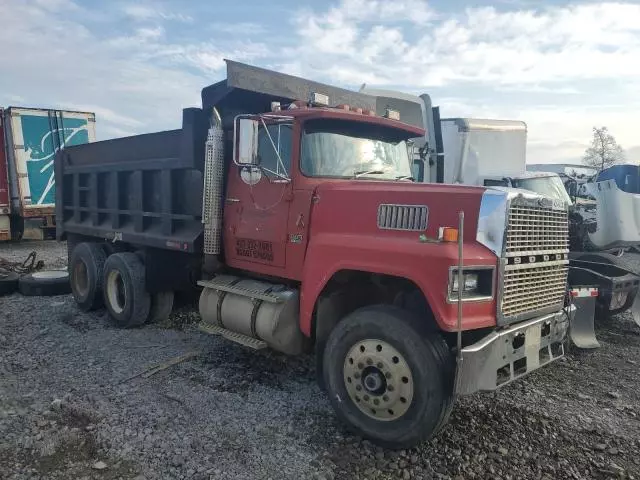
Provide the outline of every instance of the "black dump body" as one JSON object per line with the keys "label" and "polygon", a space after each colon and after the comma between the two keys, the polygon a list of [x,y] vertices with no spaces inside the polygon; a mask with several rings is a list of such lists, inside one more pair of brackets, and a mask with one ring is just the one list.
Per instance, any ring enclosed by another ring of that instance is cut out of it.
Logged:
{"label": "black dump body", "polygon": [[184,109],[182,129],[139,135],[69,147],[58,152],[55,160],[57,239],[64,239],[70,234],[103,239],[145,247],[195,253],[201,252],[203,242],[202,203],[205,144],[213,107],[219,110],[225,131],[225,150],[226,166],[231,163],[233,119],[240,113],[260,113],[270,111],[272,101],[290,102],[294,100],[307,100],[312,92],[328,94],[333,105],[344,103],[363,108],[375,109],[375,99],[370,96],[227,60],[227,79],[202,89],[202,108]]}
{"label": "black dump body", "polygon": [[152,247],[176,249],[191,252],[198,250],[202,241],[201,213],[204,151],[208,123],[202,109],[193,108],[183,110],[183,128],[68,147],[58,152],[55,160],[57,236],[61,240],[69,234],[88,236]]}

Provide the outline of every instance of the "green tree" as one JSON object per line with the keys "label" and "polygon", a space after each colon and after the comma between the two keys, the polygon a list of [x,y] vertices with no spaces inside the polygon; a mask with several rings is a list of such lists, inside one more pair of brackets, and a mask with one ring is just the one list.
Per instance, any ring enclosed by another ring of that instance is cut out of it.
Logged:
{"label": "green tree", "polygon": [[586,149],[583,159],[583,163],[600,171],[624,160],[624,152],[621,146],[616,141],[613,135],[609,133],[608,128],[603,126],[599,128],[593,127],[593,136],[591,146]]}

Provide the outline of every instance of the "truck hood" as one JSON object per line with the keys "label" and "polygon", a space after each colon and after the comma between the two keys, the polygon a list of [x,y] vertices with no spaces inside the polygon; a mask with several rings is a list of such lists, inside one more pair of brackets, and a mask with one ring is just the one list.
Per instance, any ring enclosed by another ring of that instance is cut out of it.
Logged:
{"label": "truck hood", "polygon": [[[463,210],[465,217],[464,241],[475,241],[481,200],[486,188],[460,185],[426,184],[400,181],[394,182],[360,180],[322,183],[316,189],[316,206],[322,206],[321,211],[326,212],[328,208],[332,213],[331,218],[319,218],[314,215],[314,227],[317,221],[324,231],[333,230],[358,234],[366,232],[377,235],[401,234],[416,237],[423,233],[429,238],[437,238],[440,227],[454,227],[458,225],[458,213]],[[407,230],[400,225],[392,228],[381,226],[379,216],[382,206],[399,207],[427,207],[426,230]],[[332,224],[323,225],[324,221]]]}

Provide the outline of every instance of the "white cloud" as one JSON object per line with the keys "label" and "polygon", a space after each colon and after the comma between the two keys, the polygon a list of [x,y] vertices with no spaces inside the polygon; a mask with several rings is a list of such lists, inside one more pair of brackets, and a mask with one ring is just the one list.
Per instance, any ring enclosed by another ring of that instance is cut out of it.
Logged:
{"label": "white cloud", "polygon": [[[343,0],[338,7],[332,7],[324,11],[306,12],[297,18],[298,33],[304,42],[299,48],[300,58],[313,57],[313,52],[324,54],[324,66],[340,65],[340,80],[347,81],[366,67],[382,83],[394,84],[400,78],[410,86],[443,85],[451,81],[466,80],[504,84],[536,84],[541,82],[590,78],[619,78],[638,79],[640,73],[640,5],[616,3],[586,4],[537,10],[502,12],[492,7],[466,9],[462,15],[442,19],[431,28],[389,28],[370,20],[381,22],[383,8],[379,2],[371,0]],[[409,0],[398,0],[387,7],[406,16],[408,25],[416,17],[412,16],[412,7],[416,2]],[[393,14],[387,24],[395,19]]]}
{"label": "white cloud", "polygon": [[[208,43],[172,43],[161,23],[135,26],[121,34],[104,38],[80,22],[66,16],[64,11],[53,10],[40,6],[40,0],[0,2],[0,18],[12,18],[0,31],[0,45],[12,46],[3,50],[3,65],[11,67],[3,70],[0,76],[0,105],[11,103],[14,98],[25,106],[50,106],[96,112],[99,139],[178,127],[181,121],[182,108],[200,105],[200,92],[203,87],[219,80],[224,57],[250,60],[259,57],[266,51],[260,44],[247,42],[232,44],[217,41],[218,47]],[[139,9],[128,12],[141,18],[152,14]]]}
{"label": "white cloud", "polygon": [[0,0],[0,18],[11,18],[0,31],[4,67],[0,80],[0,104],[27,100],[30,105],[68,105],[97,112],[99,137],[178,127],[182,107],[198,105],[201,88],[223,78],[225,57],[323,81],[356,88],[363,83],[418,93],[429,92],[444,116],[475,116],[526,120],[529,126],[530,155],[536,162],[580,158],[594,125],[607,125],[623,146],[639,145],[634,128],[640,106],[640,4],[624,2],[574,2],[570,5],[540,7],[541,2],[525,0],[503,0],[509,11],[491,7],[469,8],[452,13],[439,12],[425,0],[335,0],[329,5],[313,2],[311,8],[300,8],[274,26],[248,14],[234,24],[217,18],[202,27],[199,16],[186,9],[188,4],[173,2],[108,3],[91,10],[72,0]]}
{"label": "white cloud", "polygon": [[136,5],[125,5],[121,8],[124,14],[138,21],[157,20],[167,20],[188,23],[192,22],[194,20],[191,16],[175,12],[168,12],[163,10],[156,5],[147,5],[140,4]]}
{"label": "white cloud", "polygon": [[[323,75],[323,79],[354,86],[366,83],[421,93],[436,87],[456,94],[459,99],[451,105],[434,96],[433,101],[442,106],[441,113],[446,116],[476,116],[527,120],[532,147],[529,155],[537,161],[560,160],[565,157],[580,158],[588,140],[593,125],[607,125],[623,144],[634,141],[633,118],[640,109],[640,97],[631,94],[640,90],[640,4],[619,2],[581,3],[565,6],[540,6],[541,2],[523,2],[519,10],[501,11],[493,7],[468,8],[459,14],[448,15],[428,13],[429,28],[414,28],[409,20],[399,26],[378,16],[379,2],[367,0],[344,0],[337,6],[305,13],[296,23],[302,42],[292,54],[297,60],[286,61],[287,71],[303,75]],[[589,89],[584,80],[605,84],[610,81],[620,88],[620,106],[602,105],[602,94],[617,95],[606,88]],[[495,92],[487,98],[463,98],[473,85]],[[392,7],[411,18],[411,0],[397,0]],[[551,101],[551,106],[533,108],[526,96],[531,95]],[[499,92],[509,92],[509,103],[500,99]],[[583,107],[562,105],[569,98]],[[521,92],[520,100],[513,96]]]}

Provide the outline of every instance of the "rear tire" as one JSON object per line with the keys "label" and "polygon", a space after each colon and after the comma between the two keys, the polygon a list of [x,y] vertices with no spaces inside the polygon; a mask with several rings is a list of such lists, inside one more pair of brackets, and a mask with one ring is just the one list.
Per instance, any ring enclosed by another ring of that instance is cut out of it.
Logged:
{"label": "rear tire", "polygon": [[152,295],[151,300],[151,305],[149,315],[147,322],[150,323],[157,323],[167,320],[172,311],[174,302],[174,294],[173,290],[168,292],[160,292]]}
{"label": "rear tire", "polygon": [[109,255],[104,265],[103,283],[104,303],[110,315],[118,325],[125,327],[133,327],[143,325],[149,316],[151,302],[151,298],[145,288],[145,268],[139,257],[133,253],[126,252]]}
{"label": "rear tire", "polygon": [[19,280],[19,275],[12,272],[6,274],[0,274],[0,296],[4,295],[8,295],[18,290]]}
{"label": "rear tire", "polygon": [[71,287],[74,298],[80,309],[84,311],[94,310],[103,306],[103,284],[104,266],[107,256],[103,248],[99,244],[91,243],[80,243],[72,250],[68,271],[69,269]]}
{"label": "rear tire", "polygon": [[338,417],[357,434],[387,448],[410,448],[436,434],[447,422],[453,403],[453,359],[445,342],[439,333],[425,333],[419,321],[409,312],[392,306],[380,305],[358,309],[350,314],[333,329],[325,346],[323,362],[324,378],[329,397]]}
{"label": "rear tire", "polygon": [[29,274],[21,276],[19,280],[19,290],[22,295],[27,296],[50,296],[65,295],[71,293],[71,289],[69,281],[69,276],[67,271],[57,270],[51,270],[47,271],[39,271]]}

